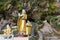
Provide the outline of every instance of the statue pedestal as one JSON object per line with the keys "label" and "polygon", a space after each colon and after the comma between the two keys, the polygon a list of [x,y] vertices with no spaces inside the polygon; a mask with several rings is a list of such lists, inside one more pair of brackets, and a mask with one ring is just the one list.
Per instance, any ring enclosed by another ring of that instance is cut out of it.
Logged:
{"label": "statue pedestal", "polygon": [[18,35],[18,37],[28,37],[28,35]]}
{"label": "statue pedestal", "polygon": [[29,37],[14,37],[14,40],[29,40]]}

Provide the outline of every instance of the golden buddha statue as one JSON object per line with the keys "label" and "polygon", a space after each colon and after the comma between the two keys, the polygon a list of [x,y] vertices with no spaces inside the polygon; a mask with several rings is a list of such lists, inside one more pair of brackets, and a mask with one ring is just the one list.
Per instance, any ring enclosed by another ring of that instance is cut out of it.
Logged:
{"label": "golden buddha statue", "polygon": [[11,33],[11,29],[8,23],[5,30],[4,31],[5,36],[6,35]]}
{"label": "golden buddha statue", "polygon": [[19,13],[19,16],[17,24],[19,33],[25,33],[26,31],[26,25],[27,15],[25,10],[23,8],[21,16]]}

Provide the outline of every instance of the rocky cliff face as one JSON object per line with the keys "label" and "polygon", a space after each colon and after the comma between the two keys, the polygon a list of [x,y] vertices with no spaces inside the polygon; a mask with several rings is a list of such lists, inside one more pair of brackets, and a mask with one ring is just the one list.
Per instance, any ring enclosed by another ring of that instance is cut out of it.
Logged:
{"label": "rocky cliff face", "polygon": [[[59,37],[54,35],[54,31],[56,32],[55,30],[53,30],[53,27],[48,22],[44,21],[44,25],[43,28],[40,29],[38,32],[39,35],[39,39],[38,40],[60,40]],[[58,32],[57,33],[58,33]]]}

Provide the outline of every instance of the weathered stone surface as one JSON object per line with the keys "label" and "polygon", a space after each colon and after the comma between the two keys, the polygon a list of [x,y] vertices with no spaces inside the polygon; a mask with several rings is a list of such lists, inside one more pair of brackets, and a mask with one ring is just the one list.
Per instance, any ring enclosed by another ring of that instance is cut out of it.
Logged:
{"label": "weathered stone surface", "polygon": [[51,25],[46,21],[44,21],[44,25],[42,29],[39,30],[41,30],[43,34],[50,33],[54,32],[53,31]]}

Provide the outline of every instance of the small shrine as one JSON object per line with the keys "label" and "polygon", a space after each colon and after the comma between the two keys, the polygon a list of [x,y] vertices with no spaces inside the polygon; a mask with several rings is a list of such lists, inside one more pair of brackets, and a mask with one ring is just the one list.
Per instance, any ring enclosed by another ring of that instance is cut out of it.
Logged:
{"label": "small shrine", "polygon": [[[2,37],[2,39],[6,40],[4,39],[8,39],[8,40],[12,38],[12,40],[19,40],[17,39],[26,40],[24,39],[29,40],[29,36],[31,32],[32,25],[30,21],[28,20],[27,22],[27,15],[25,10],[23,8],[21,15],[19,12],[18,14],[17,25],[12,27],[10,27],[9,24],[7,24],[5,29],[3,30],[3,34],[1,35]],[[18,33],[16,38],[15,35],[12,33],[16,30],[14,29],[12,31],[12,28],[18,28],[17,29]]]}

